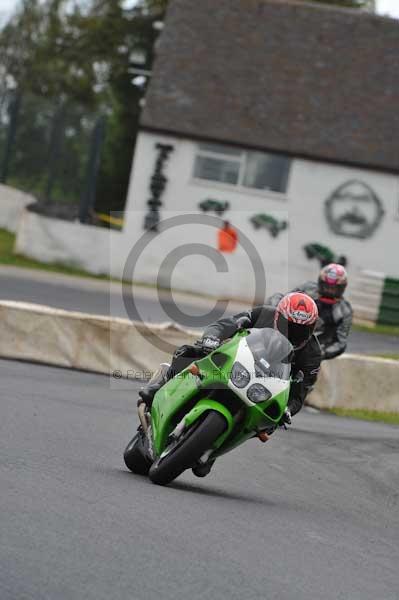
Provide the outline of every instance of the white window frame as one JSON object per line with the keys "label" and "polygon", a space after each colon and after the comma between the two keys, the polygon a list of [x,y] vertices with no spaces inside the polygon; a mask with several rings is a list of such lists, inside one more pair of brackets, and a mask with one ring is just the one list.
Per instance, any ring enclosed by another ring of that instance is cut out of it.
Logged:
{"label": "white window frame", "polygon": [[[209,150],[201,149],[199,143],[196,148],[193,167],[193,179],[200,181],[213,182],[221,185],[225,185],[235,187],[241,185],[245,164],[243,167],[243,163],[245,159],[244,151],[240,151],[241,155],[239,156],[220,152],[216,152]],[[208,179],[196,177],[194,176],[195,164],[197,157],[212,158],[219,161],[223,160],[227,162],[233,162],[239,165],[238,175],[238,179],[237,184],[232,184],[215,180]]]}
{"label": "white window frame", "polygon": [[[238,192],[260,196],[271,196],[277,198],[287,198],[287,194],[289,179],[291,172],[291,167],[288,174],[287,189],[283,192],[272,190],[271,189],[251,187],[243,185],[248,159],[248,154],[252,150],[236,149],[240,152],[240,156],[233,154],[223,153],[201,148],[201,144],[197,142],[194,154],[194,158],[191,181],[197,185],[209,187],[216,187],[224,189],[234,190]],[[197,177],[194,176],[196,159],[200,156],[206,158],[213,158],[216,160],[223,160],[231,162],[235,162],[239,164],[238,182],[234,184],[208,179]],[[209,142],[209,147],[213,144]],[[263,153],[260,150],[256,152]],[[225,145],[221,143],[220,146]]]}

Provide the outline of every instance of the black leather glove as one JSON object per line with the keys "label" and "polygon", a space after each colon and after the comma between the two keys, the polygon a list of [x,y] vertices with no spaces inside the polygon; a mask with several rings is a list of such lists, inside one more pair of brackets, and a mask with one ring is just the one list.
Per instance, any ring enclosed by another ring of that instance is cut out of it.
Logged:
{"label": "black leather glove", "polygon": [[239,318],[238,318],[236,322],[237,330],[241,330],[250,327],[251,323],[251,319],[246,315]]}
{"label": "black leather glove", "polygon": [[209,353],[213,351],[221,345],[221,339],[215,336],[211,335],[210,336],[203,337],[201,341],[201,345],[204,350],[205,351]]}

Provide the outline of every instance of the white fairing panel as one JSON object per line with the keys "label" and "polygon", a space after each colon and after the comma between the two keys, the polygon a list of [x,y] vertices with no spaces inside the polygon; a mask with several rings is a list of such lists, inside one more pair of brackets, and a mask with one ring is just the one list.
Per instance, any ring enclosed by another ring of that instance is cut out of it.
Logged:
{"label": "white fairing panel", "polygon": [[257,377],[255,374],[255,362],[251,351],[245,338],[243,338],[239,344],[235,360],[245,367],[250,374],[251,377],[248,385],[243,388],[237,388],[229,378],[228,386],[235,394],[239,396],[246,405],[251,406],[256,405],[248,399],[247,394],[248,388],[255,383],[263,384],[271,393],[273,397],[279,394],[288,388],[290,384],[290,381],[272,377]]}

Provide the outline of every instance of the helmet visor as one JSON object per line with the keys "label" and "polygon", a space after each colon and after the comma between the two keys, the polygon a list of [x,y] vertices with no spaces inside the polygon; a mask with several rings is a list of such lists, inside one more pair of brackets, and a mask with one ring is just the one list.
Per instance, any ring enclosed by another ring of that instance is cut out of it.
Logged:
{"label": "helmet visor", "polygon": [[342,297],[346,287],[346,284],[330,284],[320,279],[319,284],[319,292],[320,296],[334,299],[338,299]]}
{"label": "helmet visor", "polygon": [[300,324],[292,322],[287,320],[283,315],[279,314],[277,318],[276,325],[277,329],[284,335],[285,335],[294,347],[297,348],[309,340],[314,330],[315,324],[309,325]]}

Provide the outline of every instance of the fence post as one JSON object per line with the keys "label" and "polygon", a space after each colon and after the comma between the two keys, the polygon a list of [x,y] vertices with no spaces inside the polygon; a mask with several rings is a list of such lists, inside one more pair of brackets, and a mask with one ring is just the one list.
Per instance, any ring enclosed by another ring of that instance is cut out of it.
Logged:
{"label": "fence post", "polygon": [[61,143],[61,137],[65,114],[65,106],[61,105],[56,112],[53,119],[49,148],[49,155],[48,162],[49,166],[44,195],[44,200],[45,204],[49,204],[51,201],[51,197],[56,175],[56,171],[60,153]]}
{"label": "fence post", "polygon": [[0,182],[5,184],[7,180],[8,176],[10,162],[12,154],[12,149],[15,141],[17,126],[18,116],[21,104],[21,95],[19,91],[17,91],[9,107],[10,122],[8,128],[4,152],[0,169]]}
{"label": "fence post", "polygon": [[96,188],[100,162],[101,151],[105,135],[106,118],[102,114],[96,121],[91,137],[89,149],[89,155],[86,172],[86,183],[81,198],[79,210],[79,221],[86,224],[90,210],[93,208],[95,202]]}

